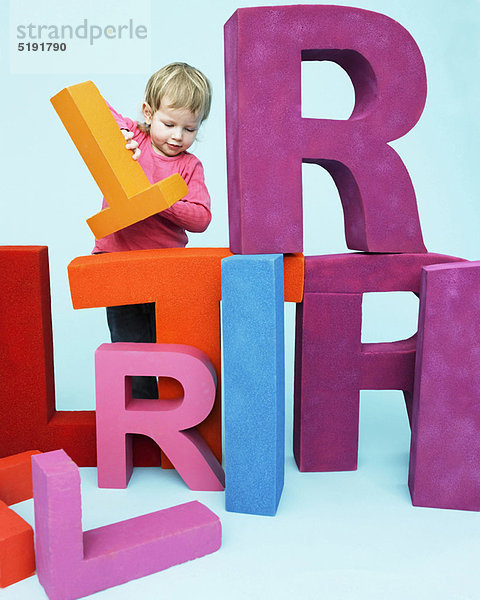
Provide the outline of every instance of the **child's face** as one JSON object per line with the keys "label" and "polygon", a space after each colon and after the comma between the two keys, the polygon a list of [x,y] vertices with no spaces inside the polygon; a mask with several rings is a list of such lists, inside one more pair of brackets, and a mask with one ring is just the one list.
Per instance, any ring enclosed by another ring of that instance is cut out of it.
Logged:
{"label": "child's face", "polygon": [[201,121],[200,116],[196,115],[186,108],[173,108],[169,106],[171,103],[168,98],[164,98],[159,109],[153,114],[148,104],[144,103],[143,108],[143,113],[145,118],[145,122],[150,125],[150,136],[153,149],[159,154],[170,157],[175,156],[188,149],[193,143],[196,137]]}

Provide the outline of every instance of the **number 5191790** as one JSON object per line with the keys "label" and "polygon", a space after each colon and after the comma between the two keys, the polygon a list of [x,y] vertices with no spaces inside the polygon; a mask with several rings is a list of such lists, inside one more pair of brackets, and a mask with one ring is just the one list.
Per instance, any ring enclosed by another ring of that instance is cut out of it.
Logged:
{"label": "number 5191790", "polygon": [[56,42],[43,42],[39,43],[35,42],[29,42],[25,43],[20,41],[18,44],[18,51],[66,51],[66,45],[64,42],[60,43]]}

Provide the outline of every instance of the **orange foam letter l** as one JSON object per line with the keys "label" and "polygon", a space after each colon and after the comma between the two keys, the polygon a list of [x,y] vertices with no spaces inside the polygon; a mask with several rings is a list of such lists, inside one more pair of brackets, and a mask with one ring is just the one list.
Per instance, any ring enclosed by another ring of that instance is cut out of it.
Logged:
{"label": "orange foam letter l", "polygon": [[187,185],[179,174],[172,175],[152,185],[139,164],[133,160],[130,152],[125,150],[125,140],[106,103],[92,81],[82,83],[65,88],[51,98],[51,102],[103,194],[109,206],[88,219],[87,223],[97,239],[105,236],[144,219],[169,207],[188,193]]}

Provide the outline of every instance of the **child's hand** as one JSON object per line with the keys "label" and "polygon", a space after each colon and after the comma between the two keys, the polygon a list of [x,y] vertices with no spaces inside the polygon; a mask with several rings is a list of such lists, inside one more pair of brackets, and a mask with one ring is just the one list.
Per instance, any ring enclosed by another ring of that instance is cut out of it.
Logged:
{"label": "child's hand", "polygon": [[141,153],[141,151],[138,147],[138,142],[132,139],[134,134],[131,132],[125,129],[121,129],[121,131],[128,143],[126,144],[126,148],[130,150],[132,150],[133,154],[132,157],[135,161],[138,159]]}

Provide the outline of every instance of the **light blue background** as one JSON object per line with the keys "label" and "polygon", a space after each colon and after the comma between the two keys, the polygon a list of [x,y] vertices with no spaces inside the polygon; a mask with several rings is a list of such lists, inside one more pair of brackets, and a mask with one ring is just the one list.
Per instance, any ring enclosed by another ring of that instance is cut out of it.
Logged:
{"label": "light blue background", "polygon": [[[407,487],[409,432],[399,392],[363,392],[359,472],[332,474],[299,474],[291,456],[291,426],[294,306],[288,305],[286,319],[287,427],[287,458],[285,490],[276,519],[236,515],[224,512],[222,494],[191,494],[173,473],[137,470],[127,491],[96,490],[93,469],[82,470],[85,487],[85,529],[195,498],[201,499],[221,516],[224,527],[224,547],[215,555],[103,593],[104,598],[125,598],[140,595],[146,598],[282,598],[373,599],[478,598],[479,518],[478,514],[411,508]],[[125,75],[81,73],[82,55],[72,55],[72,74],[18,75],[9,71],[9,8],[5,0],[0,6],[3,135],[1,244],[49,245],[50,258],[57,400],[59,409],[93,409],[93,352],[98,345],[109,339],[103,309],[72,311],[65,268],[74,257],[90,253],[94,240],[84,220],[99,210],[102,196],[48,100],[65,86],[92,78],[104,96],[123,114],[136,118],[148,74],[174,59],[192,63],[208,75],[214,87],[214,107],[192,150],[204,163],[215,218],[205,234],[191,236],[191,246],[228,246],[226,181],[223,55],[223,24],[238,7],[250,4],[231,0],[200,2],[185,0],[170,3],[152,0],[151,13],[143,16],[151,32],[151,61],[139,61],[137,73]],[[480,5],[478,0],[365,0],[343,4],[384,13],[400,22],[414,36],[426,62],[429,91],[425,110],[416,128],[393,144],[407,166],[415,186],[425,242],[429,250],[475,260],[480,258],[478,183],[478,84]],[[328,174],[315,165],[304,165],[305,255],[346,251],[340,202]],[[365,296],[363,341],[384,341],[406,337],[415,331],[418,306],[411,294]],[[343,118],[352,106],[352,87],[339,68],[316,64],[303,69],[304,115]],[[5,598],[43,598],[43,593],[35,576],[2,592]],[[78,12],[79,1],[63,3],[64,21]],[[102,2],[112,19],[120,2]],[[31,522],[31,501],[18,507]],[[289,4],[277,1],[262,4]]]}

